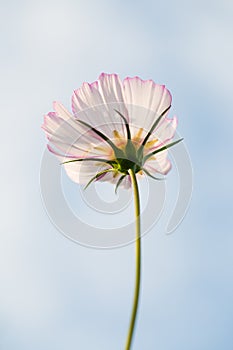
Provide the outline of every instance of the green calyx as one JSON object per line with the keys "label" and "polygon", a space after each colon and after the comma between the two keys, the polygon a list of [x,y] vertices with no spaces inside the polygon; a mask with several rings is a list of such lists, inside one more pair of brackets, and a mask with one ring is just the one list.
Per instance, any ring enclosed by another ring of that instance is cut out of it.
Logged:
{"label": "green calyx", "polygon": [[119,173],[121,174],[116,185],[115,191],[116,191],[126,176],[133,172],[135,174],[141,171],[150,177],[156,180],[162,180],[162,178],[158,178],[149,173],[145,168],[144,165],[149,158],[156,156],[154,155],[158,153],[164,151],[182,141],[184,139],[180,139],[170,143],[162,146],[149,153],[144,154],[144,150],[148,140],[151,135],[156,128],[162,118],[170,108],[172,106],[168,106],[155,121],[151,128],[144,139],[138,147],[136,147],[131,138],[131,133],[128,121],[119,111],[115,110],[116,113],[121,117],[124,122],[125,127],[127,135],[127,142],[123,149],[116,146],[111,139],[110,139],[103,133],[95,128],[91,125],[81,120],[77,119],[76,121],[85,127],[91,130],[97,135],[105,142],[111,147],[114,153],[114,159],[111,160],[102,158],[95,157],[85,158],[81,158],[69,160],[62,163],[63,164],[74,162],[95,162],[102,163],[108,167],[98,173],[93,177],[91,179],[85,187],[86,188],[94,181],[98,180],[102,176],[112,171],[114,177]]}
{"label": "green calyx", "polygon": [[70,160],[62,163],[63,164],[74,162],[87,161],[91,161],[104,163],[110,165],[113,167],[109,170],[122,173],[124,175],[129,175],[129,170],[132,170],[136,174],[141,170],[150,176],[156,179],[158,179],[150,175],[144,168],[144,164],[148,159],[156,154],[165,150],[175,145],[184,139],[180,139],[164,146],[144,156],[143,151],[143,147],[138,147],[140,148],[136,149],[130,138],[126,145],[124,150],[120,149],[116,147],[114,151],[115,155],[115,159],[109,160],[102,158],[83,158]]}
{"label": "green calyx", "polygon": [[107,162],[117,171],[128,176],[130,168],[135,173],[139,172],[141,170],[142,166],[142,162],[139,162],[139,160],[137,157],[137,151],[130,138],[128,141],[124,149],[125,150],[120,150],[119,154],[115,154],[116,158],[113,160]]}

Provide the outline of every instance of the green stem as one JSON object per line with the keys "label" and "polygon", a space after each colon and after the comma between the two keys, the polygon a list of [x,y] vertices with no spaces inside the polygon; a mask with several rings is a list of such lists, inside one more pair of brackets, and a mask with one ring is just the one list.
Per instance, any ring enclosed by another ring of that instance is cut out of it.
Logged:
{"label": "green stem", "polygon": [[134,196],[135,211],[136,227],[136,243],[135,241],[136,247],[135,245],[136,251],[136,271],[135,286],[133,306],[132,311],[130,324],[127,337],[125,350],[130,350],[132,342],[133,335],[135,327],[135,323],[137,314],[139,297],[140,287],[141,265],[141,249],[140,226],[140,202],[138,186],[136,176],[133,170],[130,169],[129,172],[131,179],[133,188]]}

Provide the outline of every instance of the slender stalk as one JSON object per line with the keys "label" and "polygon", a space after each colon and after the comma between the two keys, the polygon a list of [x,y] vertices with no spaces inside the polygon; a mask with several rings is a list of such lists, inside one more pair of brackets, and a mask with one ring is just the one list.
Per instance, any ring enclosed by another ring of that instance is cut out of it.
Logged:
{"label": "slender stalk", "polygon": [[133,170],[129,170],[130,175],[132,182],[133,189],[134,195],[135,215],[136,223],[136,240],[135,245],[136,251],[136,268],[135,287],[133,305],[130,323],[127,337],[125,350],[130,350],[132,342],[134,330],[135,328],[135,323],[137,314],[139,297],[140,289],[141,265],[141,249],[140,226],[140,202],[138,186],[136,176]]}

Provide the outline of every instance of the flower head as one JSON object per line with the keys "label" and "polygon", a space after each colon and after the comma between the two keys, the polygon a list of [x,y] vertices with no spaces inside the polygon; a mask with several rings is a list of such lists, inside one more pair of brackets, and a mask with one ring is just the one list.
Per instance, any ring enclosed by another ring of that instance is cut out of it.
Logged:
{"label": "flower head", "polygon": [[75,90],[72,99],[72,113],[68,112],[62,104],[54,102],[54,112],[48,113],[45,117],[43,127],[49,140],[48,149],[58,157],[64,165],[67,174],[73,181],[87,185],[94,181],[109,181],[116,184],[116,190],[120,184],[126,188],[130,186],[131,182],[129,174],[129,169],[139,176],[147,175],[156,179],[158,174],[167,174],[172,166],[167,156],[167,149],[182,140],[171,142],[174,136],[177,123],[176,117],[169,119],[167,115],[171,106],[171,95],[164,85],[159,85],[150,80],[142,81],[139,77],[127,78],[121,81],[117,74],[106,74],[102,73],[98,80],[91,84],[85,83],[79,89]]}

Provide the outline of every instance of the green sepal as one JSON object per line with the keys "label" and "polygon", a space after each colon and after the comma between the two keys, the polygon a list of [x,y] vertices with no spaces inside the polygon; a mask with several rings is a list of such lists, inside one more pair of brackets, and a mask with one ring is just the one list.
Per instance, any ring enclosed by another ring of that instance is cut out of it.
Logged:
{"label": "green sepal", "polygon": [[92,157],[94,158],[85,158],[75,159],[63,162],[60,164],[65,164],[74,162],[85,161],[92,161],[101,162],[109,164],[112,161],[110,160],[109,160],[101,158],[96,158]]}
{"label": "green sepal", "polygon": [[104,174],[109,172],[116,171],[113,169],[106,169],[98,173],[93,177],[91,178],[89,182],[85,185],[84,190],[86,190],[89,185],[94,181],[98,179],[98,177],[99,177]]}
{"label": "green sepal", "polygon": [[89,128],[93,131],[105,141],[110,145],[114,152],[116,156],[117,157],[122,156],[123,152],[122,150],[121,150],[117,147],[115,145],[107,136],[100,131],[95,128],[89,124],[79,119],[77,119],[78,122],[85,126]]}
{"label": "green sepal", "polygon": [[167,112],[171,107],[171,105],[169,105],[160,115],[153,124],[149,131],[145,137],[142,143],[137,152],[137,155],[139,160],[143,158],[143,150],[145,145],[152,133],[159,123],[162,118]]}
{"label": "green sepal", "polygon": [[157,180],[161,181],[165,179],[163,178],[158,178],[150,174],[149,171],[148,171],[144,168],[140,169],[144,172],[145,172],[145,174],[154,179]]}
{"label": "green sepal", "polygon": [[164,146],[146,155],[143,159],[143,164],[145,163],[147,159],[148,159],[154,155],[167,149],[177,144],[183,140],[183,138],[180,139]]}
{"label": "green sepal", "polygon": [[157,119],[153,124],[150,130],[144,139],[142,143],[142,146],[144,146],[154,130],[157,126],[162,118],[171,107],[171,105],[169,105],[160,115]]}
{"label": "green sepal", "polygon": [[135,147],[130,139],[128,139],[128,141],[125,147],[125,151],[126,157],[127,159],[133,162],[136,162],[137,160],[137,155]]}
{"label": "green sepal", "polygon": [[129,141],[131,138],[131,134],[128,122],[126,118],[124,117],[122,113],[115,109],[114,108],[115,112],[117,112],[119,114],[124,121],[127,133],[127,137]]}
{"label": "green sepal", "polygon": [[125,177],[127,175],[122,175],[118,181],[115,187],[115,194],[117,194],[117,191],[121,183]]}

